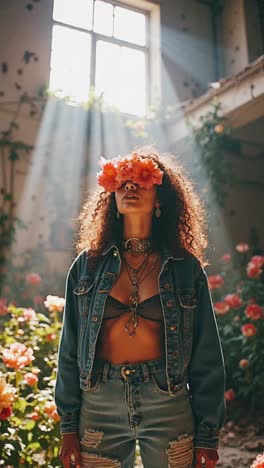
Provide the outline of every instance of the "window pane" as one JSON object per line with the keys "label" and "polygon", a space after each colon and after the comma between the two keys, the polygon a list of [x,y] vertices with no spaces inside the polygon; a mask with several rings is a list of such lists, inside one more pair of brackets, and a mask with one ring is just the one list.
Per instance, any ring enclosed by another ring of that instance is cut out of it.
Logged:
{"label": "window pane", "polygon": [[104,93],[104,98],[107,103],[116,106],[122,112],[139,115],[145,113],[146,107],[146,77],[145,56],[144,52],[127,47],[123,47],[103,41],[98,41],[96,51],[96,70],[95,89],[97,93]]}
{"label": "window pane", "polygon": [[54,20],[78,27],[86,29],[92,29],[92,18],[93,0],[54,0],[53,17]]}
{"label": "window pane", "polygon": [[113,5],[99,0],[96,0],[95,4],[94,21],[94,31],[108,36],[112,36],[113,30]]}
{"label": "window pane", "polygon": [[145,45],[146,29],[146,15],[120,7],[115,7],[114,28],[114,37],[141,45]]}
{"label": "window pane", "polygon": [[91,42],[90,34],[70,29],[70,28],[59,26],[54,26],[52,36],[51,66],[50,81],[50,90],[54,92],[61,97],[69,96],[73,99],[80,102],[88,98],[90,82],[90,64]]}

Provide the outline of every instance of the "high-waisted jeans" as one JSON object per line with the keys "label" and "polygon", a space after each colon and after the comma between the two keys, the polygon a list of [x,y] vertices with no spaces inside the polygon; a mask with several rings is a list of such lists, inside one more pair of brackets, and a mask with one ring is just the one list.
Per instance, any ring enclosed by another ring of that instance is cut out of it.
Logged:
{"label": "high-waisted jeans", "polygon": [[135,444],[138,439],[142,461],[144,468],[191,468],[193,464],[193,457],[194,451],[193,442],[195,426],[190,401],[189,391],[186,382],[181,386],[176,394],[171,396],[167,390],[167,384],[164,358],[130,364],[123,364],[119,365],[104,361],[96,360],[94,366],[91,389],[87,391],[82,390],[82,401],[80,415],[79,431],[81,447],[82,468],[133,468],[135,459]]}

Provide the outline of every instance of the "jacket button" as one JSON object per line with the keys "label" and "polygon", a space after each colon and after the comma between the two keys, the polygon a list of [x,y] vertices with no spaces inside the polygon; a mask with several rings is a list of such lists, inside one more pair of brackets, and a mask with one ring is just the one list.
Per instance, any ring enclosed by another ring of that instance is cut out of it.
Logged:
{"label": "jacket button", "polygon": [[170,285],[170,283],[166,282],[168,283],[164,283],[164,287],[165,289],[169,289]]}
{"label": "jacket button", "polygon": [[172,356],[174,357],[172,358],[177,358],[178,357],[178,353],[176,350],[175,352],[173,352]]}
{"label": "jacket button", "polygon": [[171,326],[170,324],[170,329],[171,331],[175,331],[177,328],[178,327],[174,324],[172,324]]}
{"label": "jacket button", "polygon": [[168,307],[172,307],[173,306],[173,302],[170,298],[166,303],[166,304]]}
{"label": "jacket button", "polygon": [[98,320],[98,316],[94,315],[96,316],[93,316],[92,320],[95,322],[99,321]]}
{"label": "jacket button", "polygon": [[173,385],[171,388],[173,392],[174,391],[178,390],[178,386],[177,385]]}

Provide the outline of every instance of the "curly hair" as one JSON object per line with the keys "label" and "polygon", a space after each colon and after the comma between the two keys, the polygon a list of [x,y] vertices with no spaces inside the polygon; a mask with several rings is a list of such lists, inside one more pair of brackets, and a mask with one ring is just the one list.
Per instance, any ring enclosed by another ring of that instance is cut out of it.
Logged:
{"label": "curly hair", "polygon": [[[141,157],[150,158],[155,161],[164,173],[161,185],[157,185],[157,196],[160,202],[162,215],[158,219],[154,214],[152,225],[152,236],[158,245],[168,247],[173,254],[180,248],[186,250],[195,256],[203,267],[208,264],[205,254],[208,240],[206,231],[205,208],[195,189],[192,181],[188,178],[182,165],[176,161],[175,155],[169,154],[159,154],[148,146],[135,150]],[[123,215],[118,220],[116,216],[117,209],[114,192],[109,193],[98,188],[92,193],[84,203],[77,219],[80,223],[80,227],[75,245],[78,253],[87,248],[91,256],[99,257],[108,244],[114,241],[118,242],[122,241],[123,225]]]}

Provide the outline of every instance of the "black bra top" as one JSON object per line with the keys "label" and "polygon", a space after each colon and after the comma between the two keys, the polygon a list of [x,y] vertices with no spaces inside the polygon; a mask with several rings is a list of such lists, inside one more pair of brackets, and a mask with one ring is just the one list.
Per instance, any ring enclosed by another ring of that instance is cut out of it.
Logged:
{"label": "black bra top", "polygon": [[[160,295],[158,294],[153,296],[152,296],[143,301],[138,304],[137,310],[137,314],[143,318],[155,321],[163,321],[163,315],[162,308],[160,300]],[[104,314],[103,319],[110,319],[119,317],[123,313],[131,310],[129,306],[123,303],[117,299],[110,295],[108,295],[106,302]]]}

